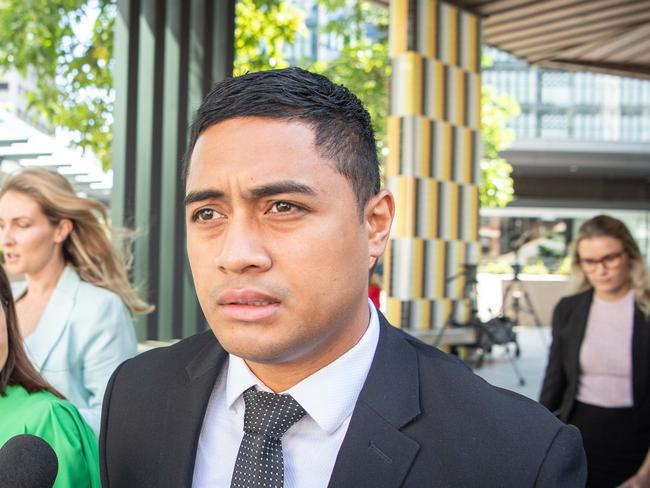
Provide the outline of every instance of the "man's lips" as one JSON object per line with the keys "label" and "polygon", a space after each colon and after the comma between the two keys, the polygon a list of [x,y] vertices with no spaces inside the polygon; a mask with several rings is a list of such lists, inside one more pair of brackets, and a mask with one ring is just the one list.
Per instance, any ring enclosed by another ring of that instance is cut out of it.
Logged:
{"label": "man's lips", "polygon": [[259,321],[270,317],[276,313],[280,305],[280,300],[272,296],[256,290],[244,289],[240,290],[228,290],[220,294],[217,300],[217,303],[222,312],[229,318],[240,321],[253,322]]}
{"label": "man's lips", "polygon": [[280,302],[280,300],[272,296],[265,293],[250,289],[242,289],[238,290],[227,290],[221,293],[218,297],[218,305],[242,305],[261,306]]}

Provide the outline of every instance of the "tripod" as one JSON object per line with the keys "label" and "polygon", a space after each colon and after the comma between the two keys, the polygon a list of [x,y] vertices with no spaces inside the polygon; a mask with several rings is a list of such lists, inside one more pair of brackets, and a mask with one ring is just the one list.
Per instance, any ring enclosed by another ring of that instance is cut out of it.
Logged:
{"label": "tripod", "polygon": [[[515,325],[520,325],[520,312],[528,313],[533,319],[536,326],[540,332],[541,339],[543,344],[547,346],[547,340],[543,333],[541,321],[532,303],[530,296],[526,290],[523,283],[519,277],[521,269],[521,265],[517,263],[513,265],[513,278],[506,288],[503,295],[502,300],[501,316],[506,316],[505,311],[508,298],[512,298],[512,304],[513,320]],[[517,344],[515,353],[518,358],[520,354],[519,345]],[[524,304],[521,303],[523,297]]]}
{"label": "tripod", "polygon": [[[520,312],[526,312],[532,316],[537,327],[542,327],[540,319],[533,306],[530,296],[526,290],[523,283],[519,277],[521,266],[520,264],[513,264],[513,271],[514,275],[512,280],[505,289],[502,299],[502,304],[501,315],[505,317],[505,310],[508,298],[512,298],[512,305],[513,319],[516,325],[520,325]],[[522,297],[524,302],[522,306],[521,302]]]}
{"label": "tripod", "polygon": [[[452,282],[462,277],[465,278],[463,290],[463,296],[470,299],[471,310],[470,313],[470,322],[464,324],[456,322],[453,317],[454,312],[451,310],[445,322],[439,331],[433,343],[433,347],[438,347],[448,326],[457,327],[461,327],[470,324],[474,319],[478,317],[477,290],[477,270],[478,266],[475,264],[464,263],[462,267],[461,271],[454,275],[445,278],[445,283]],[[457,346],[451,346],[452,352],[457,355]]]}
{"label": "tripod", "polygon": [[[441,329],[433,345],[438,345],[446,328],[450,325],[456,327],[471,326],[477,335],[474,343],[467,346],[475,350],[477,357],[471,364],[474,369],[478,369],[482,367],[485,355],[490,353],[494,345],[502,345],[506,346],[511,343],[515,343],[516,356],[519,357],[519,347],[516,334],[513,328],[514,322],[510,319],[502,315],[485,322],[478,317],[478,295],[477,264],[464,264],[461,272],[447,278],[446,282],[453,281],[461,277],[465,277],[463,296],[470,300],[471,312],[469,321],[465,323],[458,323],[453,318],[453,310],[449,315],[446,322]],[[525,385],[525,381],[514,360],[510,355],[505,354],[513,369],[520,385]]]}

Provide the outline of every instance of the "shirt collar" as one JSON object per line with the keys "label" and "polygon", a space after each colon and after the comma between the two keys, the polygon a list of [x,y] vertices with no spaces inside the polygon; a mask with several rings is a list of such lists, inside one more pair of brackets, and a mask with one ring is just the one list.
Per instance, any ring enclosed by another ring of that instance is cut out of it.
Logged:
{"label": "shirt collar", "polygon": [[[370,319],[366,331],[356,345],[334,361],[284,392],[291,395],[305,410],[310,417],[328,434],[332,434],[351,415],[370,368],[379,337],[379,319],[374,305],[369,301]],[[253,386],[265,391],[271,391],[250,370],[243,359],[231,354],[229,358],[226,385],[226,399],[228,409],[232,408],[244,391]]]}

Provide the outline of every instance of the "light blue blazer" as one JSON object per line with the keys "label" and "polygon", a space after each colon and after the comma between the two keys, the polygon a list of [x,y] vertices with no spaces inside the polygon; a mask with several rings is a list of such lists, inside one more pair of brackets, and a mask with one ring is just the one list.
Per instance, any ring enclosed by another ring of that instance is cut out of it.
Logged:
{"label": "light blue blazer", "polygon": [[[43,377],[66,397],[79,411],[95,432],[99,432],[102,402],[105,389],[110,376],[120,363],[136,354],[137,342],[131,317],[127,308],[119,296],[108,290],[83,281],[72,267],[68,265],[62,274],[35,330],[24,342],[31,360]],[[12,283],[14,298],[19,299],[26,291],[26,282]]]}

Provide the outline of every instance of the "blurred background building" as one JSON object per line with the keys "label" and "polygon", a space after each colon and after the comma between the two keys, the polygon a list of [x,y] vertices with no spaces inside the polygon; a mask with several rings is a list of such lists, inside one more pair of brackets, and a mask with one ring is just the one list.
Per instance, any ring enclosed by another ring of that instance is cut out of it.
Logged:
{"label": "blurred background building", "polygon": [[521,106],[521,114],[509,121],[516,134],[515,143],[502,154],[513,167],[515,198],[504,208],[481,208],[483,257],[488,260],[507,254],[507,261],[514,261],[513,251],[528,241],[538,241],[538,252],[527,252],[519,259],[525,264],[545,265],[550,272],[561,266],[566,249],[579,225],[586,219],[599,213],[609,213],[623,219],[633,232],[645,255],[650,256],[650,80],[604,74],[533,67],[511,55],[493,48],[486,48],[485,53],[491,62],[483,68],[483,82],[514,98]]}

